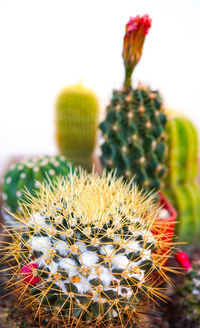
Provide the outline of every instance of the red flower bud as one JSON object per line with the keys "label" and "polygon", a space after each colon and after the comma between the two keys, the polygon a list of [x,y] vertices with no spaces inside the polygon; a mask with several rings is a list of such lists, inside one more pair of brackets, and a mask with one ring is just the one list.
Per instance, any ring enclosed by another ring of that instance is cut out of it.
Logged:
{"label": "red flower bud", "polygon": [[141,16],[131,17],[129,21],[126,25],[126,29],[124,39],[123,54],[124,64],[125,62],[126,76],[125,85],[126,87],[130,87],[130,78],[133,70],[136,65],[139,61],[142,54],[142,51],[145,38],[148,31],[151,26],[151,20],[148,15],[143,15],[145,16]]}
{"label": "red flower bud", "polygon": [[176,253],[175,258],[178,263],[179,263],[182,268],[186,269],[187,272],[190,268],[192,268],[191,264],[189,260],[189,258],[187,254],[188,253],[182,252],[184,251],[179,251],[181,252]]}
{"label": "red flower bud", "polygon": [[41,280],[41,278],[37,276],[36,272],[34,272],[35,270],[38,266],[38,264],[34,263],[30,263],[25,265],[24,265],[20,271],[20,274],[23,274],[25,276],[24,281],[25,282],[28,284],[35,285]]}

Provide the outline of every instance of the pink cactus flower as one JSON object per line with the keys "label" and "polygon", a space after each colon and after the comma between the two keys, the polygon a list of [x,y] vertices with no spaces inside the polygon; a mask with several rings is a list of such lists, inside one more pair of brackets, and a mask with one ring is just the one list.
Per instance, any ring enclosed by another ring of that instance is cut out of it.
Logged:
{"label": "pink cactus flower", "polygon": [[35,270],[38,266],[38,264],[34,263],[29,263],[25,265],[24,265],[20,271],[20,274],[24,275],[24,279],[23,281],[28,284],[35,285],[39,282],[40,282],[41,278],[38,276],[37,275],[36,270]]}
{"label": "pink cactus flower", "polygon": [[192,267],[188,257],[187,253],[186,253],[182,251],[178,251],[180,252],[176,253],[175,257],[176,261],[180,264],[180,266],[186,270],[186,272],[190,270]]}

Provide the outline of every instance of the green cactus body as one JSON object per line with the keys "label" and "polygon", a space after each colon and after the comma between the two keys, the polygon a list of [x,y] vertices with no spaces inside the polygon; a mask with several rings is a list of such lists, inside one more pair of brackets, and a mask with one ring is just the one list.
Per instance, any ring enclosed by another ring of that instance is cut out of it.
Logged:
{"label": "green cactus body", "polygon": [[180,240],[190,242],[198,241],[200,234],[200,204],[199,206],[200,198],[200,190],[198,185],[195,181],[198,170],[198,134],[192,122],[186,117],[175,114],[169,118],[166,126],[167,144],[168,150],[166,158],[166,165],[168,168],[168,173],[166,177],[166,187],[164,191],[165,195],[169,198],[178,212],[178,216],[176,228]]}
{"label": "green cactus body", "polygon": [[57,143],[61,153],[66,156],[68,160],[77,165],[80,165],[90,170],[92,166],[92,156],[96,141],[99,107],[98,100],[95,94],[91,90],[87,89],[80,85],[66,88],[58,95],[56,106],[56,133]]}
{"label": "green cactus body", "polygon": [[13,244],[10,246],[17,265],[13,270],[14,277],[20,277],[15,288],[21,292],[21,296],[33,307],[33,313],[47,320],[49,326],[62,326],[62,322],[69,327],[85,327],[92,323],[95,327],[103,327],[108,324],[112,327],[135,327],[141,318],[141,314],[148,302],[156,296],[162,297],[162,287],[160,290],[160,277],[166,276],[165,256],[161,251],[156,252],[162,245],[162,235],[152,235],[151,229],[156,226],[155,217],[158,210],[149,198],[144,198],[141,192],[134,188],[130,190],[130,186],[119,179],[105,173],[100,177],[94,174],[88,175],[82,171],[79,176],[71,174],[69,181],[60,178],[53,186],[42,186],[37,197],[28,200],[27,207],[27,217],[18,218],[24,222],[21,233],[14,232]]}
{"label": "green cactus body", "polygon": [[16,212],[19,208],[19,204],[18,202],[23,200],[24,196],[23,191],[28,190],[32,195],[34,192],[39,190],[40,184],[44,181],[51,181],[60,175],[63,176],[68,176],[70,172],[73,168],[71,164],[67,162],[64,156],[39,156],[33,158],[27,159],[23,159],[17,163],[12,165],[9,171],[5,174],[2,189],[3,193],[3,197],[5,204],[6,209],[12,212]]}
{"label": "green cactus body", "polygon": [[176,116],[168,120],[166,127],[167,140],[168,150],[166,161],[168,169],[168,173],[166,183],[169,185],[178,183],[182,183],[193,180],[196,176],[198,171],[198,135],[196,130],[194,126],[188,118]]}
{"label": "green cactus body", "polygon": [[132,17],[126,25],[123,48],[123,56],[125,71],[125,80],[122,90],[114,91],[110,104],[107,108],[106,119],[100,124],[100,128],[103,134],[104,141],[101,147],[102,151],[101,160],[103,166],[109,171],[115,167],[117,176],[124,176],[126,180],[135,177],[136,184],[145,191],[156,191],[160,189],[165,172],[164,157],[165,159],[165,138],[164,129],[166,122],[166,117],[163,110],[162,101],[161,97],[158,91],[154,91],[149,88],[139,85],[137,89],[132,89],[132,84],[131,77],[134,70],[141,57],[145,38],[151,25],[151,20],[148,15]]}
{"label": "green cactus body", "polygon": [[184,326],[189,327],[196,327],[196,328],[200,326],[200,270],[195,268],[196,269],[189,270],[184,276],[184,277],[182,285],[178,286],[177,299],[179,306],[181,306],[182,312],[182,319],[184,322]]}
{"label": "green cactus body", "polygon": [[167,187],[162,191],[168,198],[176,209],[178,213],[176,228],[176,232],[179,237],[181,241],[193,242],[198,240],[200,236],[200,191],[198,185],[195,183],[189,183],[185,184],[179,184],[172,186]]}
{"label": "green cactus body", "polygon": [[165,157],[165,138],[164,129],[166,122],[166,117],[162,108],[162,100],[158,91],[151,91],[149,88],[141,87],[137,89],[131,88],[120,91],[114,91],[112,100],[107,109],[106,119],[99,125],[105,140],[101,147],[102,151],[101,160],[103,167],[110,171],[115,167],[118,176],[124,176],[129,179],[135,176],[136,183],[147,190],[158,190],[161,185],[161,181],[165,173],[165,167],[164,163]]}

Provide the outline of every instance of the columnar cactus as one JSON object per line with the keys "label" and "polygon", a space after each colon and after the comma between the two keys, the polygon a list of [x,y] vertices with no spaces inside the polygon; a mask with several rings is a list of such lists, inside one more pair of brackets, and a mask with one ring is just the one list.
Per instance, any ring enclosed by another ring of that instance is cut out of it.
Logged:
{"label": "columnar cactus", "polygon": [[168,172],[166,178],[166,185],[164,192],[178,211],[178,222],[176,226],[177,233],[181,240],[191,242],[197,240],[198,242],[200,235],[200,223],[199,219],[200,215],[200,189],[198,184],[196,181],[198,170],[198,137],[196,128],[188,118],[178,114],[174,114],[170,116],[166,127],[167,143],[168,150],[166,158],[166,164],[168,168]]}
{"label": "columnar cactus", "polygon": [[75,86],[66,88],[58,95],[56,106],[56,135],[57,143],[61,153],[65,155],[71,162],[77,165],[81,165],[90,170],[92,166],[92,157],[96,141],[98,122],[99,105],[98,100],[94,92],[86,88],[79,84]]}
{"label": "columnar cactus", "polygon": [[100,124],[100,128],[103,134],[104,141],[101,147],[102,151],[101,161],[103,166],[109,171],[116,167],[116,176],[123,176],[129,180],[135,175],[135,182],[146,190],[159,190],[162,185],[162,179],[166,171],[164,163],[165,153],[165,136],[164,129],[166,122],[166,116],[163,109],[162,100],[158,91],[154,91],[147,87],[139,85],[137,89],[131,88],[131,75],[142,54],[142,50],[146,34],[151,25],[151,21],[147,15],[140,17],[131,18],[126,27],[126,31],[124,41],[123,57],[125,66],[125,80],[123,89],[114,91],[110,105],[108,106],[105,120]]}
{"label": "columnar cactus", "polygon": [[56,183],[42,187],[36,197],[29,197],[22,216],[18,220],[23,223],[21,233],[14,231],[13,242],[10,246],[11,253],[6,256],[14,255],[17,265],[12,269],[13,276],[10,282],[20,292],[20,299],[24,299],[28,306],[33,307],[33,313],[38,315],[41,321],[44,319],[48,326],[54,326],[77,327],[92,324],[96,327],[103,327],[110,323],[110,327],[135,327],[138,322],[146,305],[157,296],[162,298],[162,290],[159,277],[167,278],[165,260],[166,256],[161,250],[165,243],[161,234],[153,235],[150,230],[157,228],[155,220],[158,210],[151,197],[147,198],[135,187],[131,189],[130,184],[124,184],[121,179],[117,179],[111,174],[104,174],[100,177],[94,174],[88,175],[82,171],[79,176],[71,174],[69,181],[65,179],[58,179]]}
{"label": "columnar cactus", "polygon": [[166,158],[166,164],[168,168],[168,173],[166,177],[166,185],[175,185],[178,183],[186,183],[190,181],[194,181],[198,173],[198,134],[196,129],[192,122],[186,116],[175,114],[169,117],[166,127],[167,141],[168,150]]}
{"label": "columnar cactus", "polygon": [[25,196],[23,192],[27,190],[32,194],[39,190],[40,185],[44,181],[52,181],[55,177],[62,176],[68,176],[70,172],[73,168],[71,164],[67,162],[65,156],[38,156],[31,158],[25,158],[19,161],[15,164],[12,164],[10,168],[6,173],[3,180],[3,184],[2,188],[4,204],[6,209],[12,212],[16,212],[19,208],[19,200],[22,201]]}

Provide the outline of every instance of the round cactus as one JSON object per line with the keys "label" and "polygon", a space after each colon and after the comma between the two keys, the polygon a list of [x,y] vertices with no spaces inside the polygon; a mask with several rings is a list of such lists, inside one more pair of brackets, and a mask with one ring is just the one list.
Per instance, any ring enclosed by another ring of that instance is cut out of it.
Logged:
{"label": "round cactus", "polygon": [[64,176],[68,176],[71,170],[73,170],[72,165],[68,162],[64,156],[39,156],[32,158],[25,158],[15,164],[12,165],[5,175],[4,178],[2,189],[3,194],[2,195],[5,205],[6,209],[12,212],[16,212],[19,208],[19,201],[24,200],[24,193],[25,189],[34,194],[34,192],[39,190],[41,182],[45,181],[52,181],[56,177],[60,175]]}
{"label": "round cactus", "polygon": [[135,187],[131,189],[130,184],[124,184],[122,180],[106,174],[100,177],[94,174],[88,175],[82,171],[78,176],[72,173],[69,181],[61,177],[51,185],[42,186],[36,198],[29,195],[25,213],[18,218],[23,224],[21,233],[14,231],[13,242],[10,247],[13,255],[17,264],[13,270],[12,286],[14,279],[16,288],[20,293],[20,298],[24,299],[41,320],[45,319],[49,326],[59,326],[63,324],[68,327],[88,326],[89,322],[97,327],[110,323],[126,327],[135,327],[146,304],[157,296],[162,298],[162,289],[159,289],[160,281],[159,277],[166,277],[167,268],[165,262],[166,255],[162,251],[164,242],[161,234],[153,235],[151,230],[156,228],[155,218],[158,212],[157,206],[152,203],[151,197],[146,197]]}
{"label": "round cactus", "polygon": [[80,84],[63,89],[57,97],[56,108],[56,135],[57,143],[61,153],[65,155],[71,162],[77,165],[81,165],[90,170],[92,166],[92,156],[96,142],[96,137],[97,133],[99,105],[97,97],[93,91],[84,87]]}

